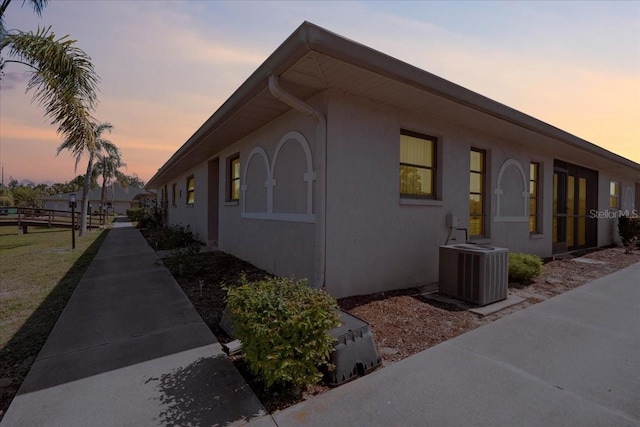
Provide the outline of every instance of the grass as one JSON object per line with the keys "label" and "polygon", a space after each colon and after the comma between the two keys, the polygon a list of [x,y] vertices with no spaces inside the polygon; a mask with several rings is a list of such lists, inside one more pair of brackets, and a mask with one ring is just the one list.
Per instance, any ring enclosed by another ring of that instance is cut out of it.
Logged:
{"label": "grass", "polygon": [[0,227],[0,378],[3,382],[1,387],[0,416],[5,411],[51,331],[67,302],[107,235],[107,230],[88,232],[87,236],[80,238],[76,237],[76,250],[71,250],[71,235],[69,229],[29,227],[29,234],[20,235],[15,227]]}

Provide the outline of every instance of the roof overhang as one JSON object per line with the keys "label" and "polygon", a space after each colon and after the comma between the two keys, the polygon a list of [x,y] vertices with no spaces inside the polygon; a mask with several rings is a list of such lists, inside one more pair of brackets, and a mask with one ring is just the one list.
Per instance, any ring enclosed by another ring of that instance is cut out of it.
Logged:
{"label": "roof overhang", "polygon": [[307,99],[326,90],[336,90],[411,112],[462,122],[468,128],[484,131],[510,141],[571,159],[579,158],[591,164],[596,160],[601,168],[613,170],[622,166],[640,174],[640,164],[627,159],[571,134],[477,93],[368,47],[347,39],[305,21],[292,35],[288,37],[203,125],[172,156],[147,183],[146,188],[157,188],[213,156],[225,148],[286,112],[291,108],[272,97],[268,89],[269,74],[279,75],[281,87],[300,99]]}

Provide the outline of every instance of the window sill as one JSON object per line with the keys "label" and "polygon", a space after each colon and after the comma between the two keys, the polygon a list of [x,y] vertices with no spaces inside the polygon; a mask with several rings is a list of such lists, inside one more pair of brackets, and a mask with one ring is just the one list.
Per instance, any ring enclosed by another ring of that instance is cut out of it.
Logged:
{"label": "window sill", "polygon": [[530,239],[542,239],[544,238],[544,234],[540,233],[530,233]]}
{"label": "window sill", "polygon": [[400,198],[400,205],[413,206],[435,206],[439,207],[443,206],[443,201],[434,199],[422,199],[404,198]]}
{"label": "window sill", "polygon": [[239,201],[228,201],[223,205],[228,206],[237,206],[239,205]]}

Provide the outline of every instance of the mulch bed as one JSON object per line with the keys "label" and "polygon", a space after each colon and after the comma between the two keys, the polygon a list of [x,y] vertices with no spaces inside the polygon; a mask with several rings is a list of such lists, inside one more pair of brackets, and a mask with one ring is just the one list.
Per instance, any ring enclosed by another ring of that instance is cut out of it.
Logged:
{"label": "mulch bed", "polygon": [[[424,298],[420,287],[340,299],[338,303],[341,308],[368,322],[371,327],[384,366],[398,361],[492,321],[640,261],[640,251],[624,255],[624,248],[610,248],[585,255],[581,262],[571,259],[555,260],[545,263],[542,274],[531,284],[526,286],[518,285],[509,288],[509,293],[524,297],[526,302],[486,317],[480,317],[455,305],[443,303]],[[217,251],[179,257],[165,258],[165,262],[206,323],[220,342],[225,343],[231,340],[218,325],[224,311],[226,294],[224,286],[234,286],[243,274],[250,280],[258,280],[270,275],[239,258]],[[320,384],[305,390],[293,393],[275,389],[266,389],[263,383],[251,373],[242,356],[233,356],[233,360],[267,410],[271,413],[328,390],[328,386]],[[180,275],[180,262],[184,266]]]}

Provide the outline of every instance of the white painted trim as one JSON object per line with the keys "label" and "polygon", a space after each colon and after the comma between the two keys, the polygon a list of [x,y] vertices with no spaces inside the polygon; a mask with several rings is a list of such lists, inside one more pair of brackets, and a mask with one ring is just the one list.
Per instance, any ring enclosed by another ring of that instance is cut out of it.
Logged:
{"label": "white painted trim", "polygon": [[307,214],[283,213],[249,213],[243,212],[240,217],[244,219],[265,220],[282,221],[291,222],[312,223],[316,222],[316,214]]}
{"label": "white painted trim", "polygon": [[[252,219],[315,223],[316,217],[313,213],[313,181],[316,180],[317,175],[313,168],[313,161],[310,147],[305,137],[299,131],[290,131],[281,138],[275,149],[272,164],[270,164],[268,156],[265,150],[261,147],[254,147],[248,157],[243,169],[243,174],[241,178],[242,186],[241,185],[242,201],[241,218]],[[276,185],[275,174],[275,170],[278,156],[284,144],[290,141],[297,141],[301,146],[305,154],[305,160],[307,164],[307,169],[302,178],[307,184],[307,212],[303,214],[291,213],[273,212],[274,194],[274,189]],[[266,212],[246,212],[246,193],[247,189],[246,180],[247,175],[251,161],[256,154],[260,156],[264,159],[267,175],[264,184],[267,191],[267,201]]]}
{"label": "white painted trim", "polygon": [[621,207],[625,210],[633,210],[635,207],[633,192],[633,191],[630,186],[627,186],[624,193],[625,193],[624,196]]}
{"label": "white painted trim", "polygon": [[[506,160],[502,165],[498,174],[496,186],[494,193],[496,196],[496,216],[493,217],[494,222],[529,222],[529,211],[528,207],[529,203],[529,191],[527,178],[521,165],[517,160],[512,158]],[[520,216],[501,216],[501,196],[503,196],[503,191],[501,185],[504,172],[510,166],[514,167],[519,171],[522,181],[524,191],[521,194],[523,201],[523,211],[524,215]]]}
{"label": "white painted trim", "polygon": [[399,205],[414,206],[430,206],[439,207],[443,206],[443,200],[427,199],[420,199],[404,198],[400,198]]}
{"label": "white painted trim", "polygon": [[285,143],[292,140],[299,142],[304,152],[307,165],[307,172],[304,174],[303,179],[307,184],[307,214],[312,214],[313,204],[313,182],[316,178],[316,174],[313,170],[313,164],[311,150],[306,138],[299,131],[290,131],[282,137],[275,149],[273,160],[273,165],[271,171],[271,178],[273,181],[275,187],[275,172],[279,153]]}
{"label": "white painted trim", "polygon": [[497,217],[498,216],[494,217],[494,222],[509,222],[513,223],[518,222],[527,222],[529,221],[528,217],[514,216],[507,216]]}
{"label": "white painted trim", "polygon": [[273,201],[269,197],[269,191],[272,190],[268,184],[270,179],[270,169],[269,160],[266,152],[263,148],[258,146],[253,148],[248,157],[243,170],[243,174],[241,178],[242,208],[242,212],[246,212],[246,192],[247,188],[246,184],[246,180],[248,169],[252,160],[254,156],[259,155],[263,158],[265,164],[266,172],[266,177],[265,186],[267,189],[267,211],[269,211],[269,200]]}

